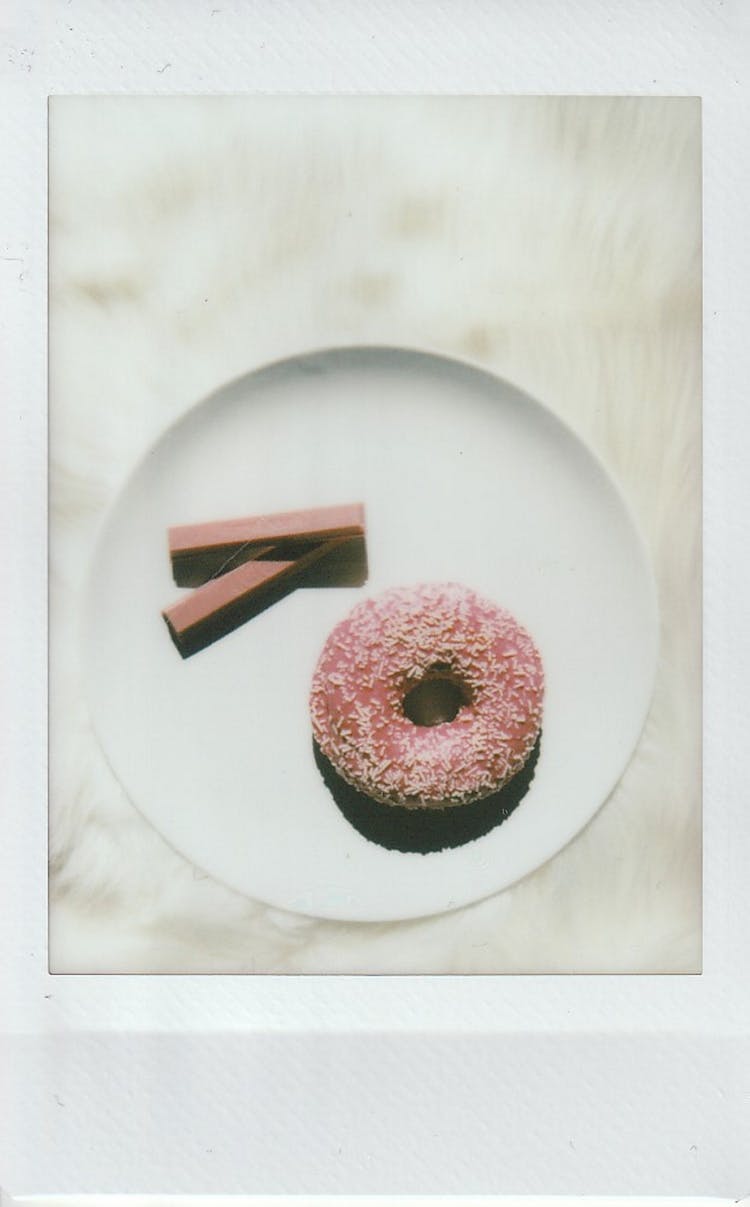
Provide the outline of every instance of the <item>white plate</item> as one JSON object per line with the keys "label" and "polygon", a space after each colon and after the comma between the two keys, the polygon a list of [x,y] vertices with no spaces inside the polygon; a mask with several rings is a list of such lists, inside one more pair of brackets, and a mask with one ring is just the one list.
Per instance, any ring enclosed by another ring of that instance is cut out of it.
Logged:
{"label": "white plate", "polygon": [[[92,568],[85,617],[85,671],[93,723],[112,768],[137,807],[175,848],[221,881],[272,905],[321,917],[369,921],[408,918],[448,910],[502,889],[552,857],[588,822],[617,782],[638,739],[651,696],[657,653],[657,601],[647,555],[622,498],[599,462],[556,417],[517,389],[473,367],[433,355],[387,348],[351,348],[300,356],[249,374],[195,407],[156,443],[128,482],[105,525]],[[504,824],[462,847],[425,855],[390,851],[365,839],[344,820],[314,765],[307,697],[315,662],[330,630],[360,600],[397,584],[457,580],[509,608],[534,636],[544,659],[547,684],[541,753],[530,791]],[[362,500],[367,508],[370,578],[363,588],[299,590],[210,647],[183,662],[168,635],[160,610],[180,595],[171,578],[165,532],[172,524]]]}

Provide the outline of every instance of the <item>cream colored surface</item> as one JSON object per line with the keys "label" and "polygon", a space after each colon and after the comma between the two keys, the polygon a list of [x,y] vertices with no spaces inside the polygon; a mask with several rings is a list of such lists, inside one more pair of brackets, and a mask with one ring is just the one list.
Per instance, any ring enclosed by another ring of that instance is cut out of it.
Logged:
{"label": "cream colored surface", "polygon": [[[50,955],[52,971],[422,972],[695,971],[700,968],[700,111],[696,101],[584,99],[91,99],[55,99],[51,105],[50,220],[51,652]],[[601,455],[631,501],[654,560],[662,617],[661,660],[651,715],[636,754],[614,795],[580,837],[536,874],[494,898],[452,914],[406,924],[344,925],[279,914],[206,878],[167,847],[122,794],[92,736],[80,686],[79,600],[96,530],[132,466],[166,425],[217,385],[265,361],[307,348],[366,342],[427,347],[473,359],[525,388],[561,415]]]}

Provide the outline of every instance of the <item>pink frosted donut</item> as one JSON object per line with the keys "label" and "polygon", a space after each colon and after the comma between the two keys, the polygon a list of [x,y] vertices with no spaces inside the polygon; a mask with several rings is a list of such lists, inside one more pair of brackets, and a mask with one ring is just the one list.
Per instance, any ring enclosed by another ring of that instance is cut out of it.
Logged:
{"label": "pink frosted donut", "polygon": [[540,733],[544,680],[541,659],[533,640],[508,612],[456,583],[393,589],[358,605],[329,635],[314,673],[310,701],[313,734],[322,752],[343,779],[376,801],[416,808],[454,806],[480,799],[500,789],[523,767]]}

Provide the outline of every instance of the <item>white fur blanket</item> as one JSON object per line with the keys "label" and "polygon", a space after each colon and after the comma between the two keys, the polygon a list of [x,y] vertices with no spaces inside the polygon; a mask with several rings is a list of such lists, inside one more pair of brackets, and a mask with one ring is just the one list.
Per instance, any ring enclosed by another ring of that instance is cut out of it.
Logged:
{"label": "white fur blanket", "polygon": [[[50,958],[52,971],[309,972],[682,972],[699,970],[701,957],[700,646],[700,112],[697,102],[678,99],[283,99],[82,97],[52,100],[50,242],[51,646]],[[81,692],[77,622],[83,582],[98,525],[131,468],[166,425],[216,386],[268,360],[305,349],[360,342],[429,347],[475,359],[555,408],[604,459],[633,504],[656,567],[662,622],[661,660],[651,714],[636,753],[615,792],[584,832],[547,865],[503,893],[456,913],[392,925],[339,924],[282,914],[213,882],[173,852],[125,798],[93,738]]]}

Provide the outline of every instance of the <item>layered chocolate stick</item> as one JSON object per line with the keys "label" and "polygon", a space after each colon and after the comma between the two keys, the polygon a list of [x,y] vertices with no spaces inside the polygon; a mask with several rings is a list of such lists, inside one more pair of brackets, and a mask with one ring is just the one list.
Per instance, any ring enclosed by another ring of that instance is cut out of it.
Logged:
{"label": "layered chocolate stick", "polygon": [[[335,581],[336,558],[341,556],[346,544],[359,538],[340,536],[318,543],[296,558],[285,560],[249,560],[204,584],[162,612],[173,641],[182,656],[188,657],[227,634],[280,599],[300,585],[314,585],[313,574],[326,581],[325,565],[329,564],[328,579]],[[264,555],[270,552],[268,546],[262,546]]]}
{"label": "layered chocolate stick", "polygon": [[[364,508],[360,503],[178,526],[169,529],[169,549],[174,580],[179,586],[198,586],[248,561],[272,558],[296,560],[323,542],[344,537],[349,538],[350,544],[338,547],[339,577],[342,585],[361,585],[366,576]],[[273,545],[273,553],[259,551],[260,546]]]}

